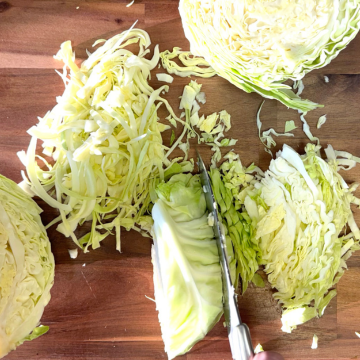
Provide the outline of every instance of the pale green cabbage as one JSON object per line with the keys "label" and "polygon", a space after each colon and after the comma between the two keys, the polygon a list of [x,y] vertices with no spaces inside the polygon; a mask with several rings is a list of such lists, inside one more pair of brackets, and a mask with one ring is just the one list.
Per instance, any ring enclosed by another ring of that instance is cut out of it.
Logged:
{"label": "pale green cabbage", "polygon": [[[212,77],[217,74],[203,58],[195,57],[188,51],[182,51],[179,47],[174,47],[172,52],[166,50],[160,54],[160,56],[163,68],[167,70],[170,74],[174,74],[183,77],[194,76],[206,78]],[[176,58],[180,59],[178,60],[185,66],[179,66],[175,61],[171,60]]]}
{"label": "pale green cabbage", "polygon": [[[158,46],[155,46],[153,58],[149,60],[144,57],[149,53],[150,39],[145,30],[131,29],[106,40],[98,40],[94,45],[105,42],[78,67],[69,41],[64,42],[55,58],[65,63],[62,76],[65,86],[64,94],[57,98],[57,105],[42,118],[39,118],[39,123],[28,130],[32,137],[27,153],[22,152],[18,155],[26,167],[28,179],[24,177],[32,192],[39,196],[49,205],[59,210],[60,214],[51,224],[58,222],[57,230],[74,241],[81,248],[87,251],[90,246],[94,249],[99,247],[101,241],[111,233],[116,233],[116,249],[120,251],[120,226],[127,230],[134,229],[147,236],[153,221],[147,211],[150,200],[150,192],[159,179],[164,179],[169,171],[174,172],[174,163],[178,163],[177,172],[193,170],[192,162],[181,162],[181,158],[168,160],[172,150],[163,145],[162,134],[170,126],[159,122],[158,108],[164,103],[173,118],[179,121],[166,100],[161,98],[160,94],[168,89],[167,84],[155,90],[149,86],[150,71],[158,64],[159,58]],[[75,234],[75,229],[88,220],[92,220],[91,231],[79,240]],[[43,156],[52,158],[51,163],[36,154],[38,139],[42,140]],[[135,44],[140,48],[137,55],[125,47]],[[67,67],[71,71],[67,75]]]}
{"label": "pale green cabbage", "polygon": [[278,100],[287,106],[305,112],[320,106],[308,100],[303,100],[284,82],[289,79],[296,81],[302,79],[309,71],[323,67],[336,57],[358,33],[360,25],[360,0],[205,0],[180,0],[179,9],[186,37],[190,42],[190,50],[192,54],[203,57],[218,74],[246,92],[256,92],[264,97]]}
{"label": "pale green cabbage", "polygon": [[50,290],[53,284],[55,263],[48,237],[39,215],[42,211],[31,198],[26,194],[13,182],[0,174],[0,269],[1,273],[0,280],[0,357],[2,357],[25,341],[32,340],[42,335],[48,330],[47,326],[38,326],[45,307],[50,300]]}
{"label": "pale green cabbage", "polygon": [[242,212],[242,199],[253,190],[254,184],[258,181],[257,177],[263,175],[261,170],[252,165],[247,168],[243,167],[238,155],[231,152],[224,157],[227,161],[223,162],[219,169],[215,168],[211,168],[209,173],[211,180],[214,196],[218,206],[219,216],[225,232],[227,241],[233,244],[236,262],[236,275],[234,283],[236,289],[240,274],[242,283],[242,294],[246,291],[248,284],[252,281],[259,286],[264,286],[261,276],[255,273],[258,269],[258,256],[259,250],[257,242],[255,239],[255,230],[252,225],[252,222],[247,212]]}
{"label": "pale green cabbage", "polygon": [[[159,313],[159,319],[166,352],[170,360],[188,351],[197,342],[202,339],[219,319],[223,311],[222,298],[222,282],[218,251],[212,227],[208,223],[208,215],[205,198],[201,184],[199,175],[180,174],[174,176],[166,183],[159,184],[156,190],[158,198],[155,202],[152,212],[154,222],[153,229],[154,244],[152,250],[152,260],[154,267],[154,282],[156,306]],[[231,243],[228,254],[231,256]]]}
{"label": "pale green cabbage", "polygon": [[[282,331],[290,332],[298,325],[318,316],[322,316],[327,305],[336,294],[336,290],[332,289],[342,276],[346,267],[346,261],[351,255],[353,251],[359,249],[360,232],[356,224],[350,207],[352,203],[359,205],[359,201],[352,193],[357,186],[349,187],[337,171],[339,166],[336,153],[330,148],[326,149],[329,154],[327,163],[320,157],[320,146],[309,144],[305,148],[306,154],[301,156],[286,144],[276,160],[272,160],[269,169],[262,180],[254,186],[255,192],[248,194],[244,201],[245,207],[252,221],[252,225],[256,230],[256,237],[260,251],[259,263],[264,265],[271,286],[276,289],[274,296],[282,305],[284,309],[282,316]],[[350,228],[350,233],[346,234],[346,226]]]}

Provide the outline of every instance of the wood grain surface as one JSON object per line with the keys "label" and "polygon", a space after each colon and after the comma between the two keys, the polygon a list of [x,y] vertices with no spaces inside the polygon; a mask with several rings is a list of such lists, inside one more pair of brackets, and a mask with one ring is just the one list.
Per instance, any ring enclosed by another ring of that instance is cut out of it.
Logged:
{"label": "wood grain surface", "polygon": [[[126,8],[127,0],[94,1],[56,0],[0,0],[0,173],[16,181],[21,181],[20,172],[23,168],[15,153],[27,148],[30,138],[26,130],[37,122],[37,116],[42,116],[55,105],[55,97],[63,92],[63,83],[53,70],[63,65],[52,58],[63,41],[71,39],[78,58],[83,60],[95,39],[108,38],[126,29],[138,19],[138,27],[147,29],[154,44],[159,43],[162,51],[177,46],[188,49],[188,43],[184,37],[177,9],[178,0],[136,0],[134,5]],[[51,302],[46,308],[41,323],[51,326],[48,334],[34,341],[26,343],[7,356],[7,359],[147,359],[166,359],[154,303],[144,296],[153,297],[152,266],[150,259],[151,240],[140,236],[134,232],[124,232],[122,238],[122,254],[116,252],[114,238],[109,238],[103,242],[101,248],[71,260],[67,250],[74,247],[71,242],[52,228],[48,231],[56,261],[56,273]],[[291,334],[281,333],[280,308],[272,298],[269,287],[262,289],[251,287],[238,301],[243,320],[249,325],[254,344],[261,343],[266,350],[280,351],[286,359],[360,359],[360,339],[356,337],[355,331],[360,331],[360,253],[354,255],[348,262],[349,268],[337,286],[338,296],[331,301],[322,318],[313,320],[301,326]],[[360,157],[360,37],[358,36],[329,66],[305,76],[303,97],[322,103],[326,107],[308,113],[307,119],[315,136],[319,136],[324,147],[330,142],[336,149],[349,151]],[[262,100],[257,94],[247,94],[218,77],[200,81],[207,96],[207,103],[201,109],[206,114],[225,109],[232,115],[233,125],[230,136],[240,138],[235,148],[245,165],[255,162],[266,170],[270,160],[257,136],[255,114]],[[225,328],[220,321],[208,335],[180,360],[230,360],[231,356]],[[285,120],[294,120],[299,128],[294,131],[295,138],[286,138],[287,143],[302,152],[307,139],[302,130],[298,114],[275,101],[266,101],[262,113],[264,129],[271,127],[283,132]],[[184,85],[190,80],[176,78],[167,97],[176,109]],[[44,211],[42,218],[45,225],[55,217],[56,212],[38,200]],[[343,174],[347,181],[360,181],[360,167]],[[317,118],[327,113],[327,121],[320,131],[316,129]],[[313,333],[319,336],[319,349],[310,349]],[[204,145],[200,150],[209,161],[209,149]],[[89,226],[85,224],[78,234],[85,233]],[[356,218],[360,223],[360,212],[355,209]],[[329,84],[324,82],[324,74],[330,78]],[[277,149],[285,142],[279,138]],[[161,85],[152,80],[153,87]],[[169,133],[164,141],[169,142]]]}

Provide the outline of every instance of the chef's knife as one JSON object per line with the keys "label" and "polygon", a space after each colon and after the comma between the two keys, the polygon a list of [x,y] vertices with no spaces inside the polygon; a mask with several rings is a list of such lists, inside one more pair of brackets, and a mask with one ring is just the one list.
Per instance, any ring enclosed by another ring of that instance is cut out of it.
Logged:
{"label": "chef's knife", "polygon": [[223,303],[225,320],[228,331],[228,335],[233,359],[238,360],[248,360],[254,353],[249,330],[246,324],[242,323],[237,304],[236,294],[231,280],[227,252],[226,247],[225,236],[221,228],[218,215],[216,202],[212,190],[209,176],[206,169],[203,161],[197,150],[199,171],[209,213],[213,215],[214,222],[213,227],[215,236],[217,243],[222,273],[223,295]]}

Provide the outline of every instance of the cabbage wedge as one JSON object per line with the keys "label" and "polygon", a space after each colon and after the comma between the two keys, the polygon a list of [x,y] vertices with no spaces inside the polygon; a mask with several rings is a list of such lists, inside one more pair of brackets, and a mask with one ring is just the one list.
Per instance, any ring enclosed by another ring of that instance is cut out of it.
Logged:
{"label": "cabbage wedge", "polygon": [[175,175],[166,183],[159,184],[156,190],[158,198],[155,202],[152,212],[154,222],[153,229],[154,244],[152,248],[152,260],[154,267],[154,282],[156,306],[159,313],[159,319],[166,352],[170,360],[190,350],[192,346],[203,338],[219,319],[223,312],[222,297],[222,282],[218,251],[212,227],[209,225],[205,199],[199,175],[184,174]]}
{"label": "cabbage wedge", "polygon": [[[259,264],[264,265],[271,286],[276,289],[274,296],[283,306],[282,323],[282,331],[291,332],[296,326],[316,317],[322,316],[327,305],[336,294],[334,287],[346,270],[346,261],[354,251],[359,249],[360,231],[354,220],[350,205],[354,204],[359,205],[360,201],[352,194],[357,185],[349,187],[338,172],[337,154],[328,146],[328,163],[320,157],[320,147],[309,143],[305,149],[306,153],[301,156],[289,146],[285,145],[276,160],[272,160],[270,166],[263,179],[254,186],[256,191],[247,195],[244,202],[246,210],[252,220],[252,224],[256,231],[255,237],[260,250]],[[347,234],[347,227],[351,230]]]}

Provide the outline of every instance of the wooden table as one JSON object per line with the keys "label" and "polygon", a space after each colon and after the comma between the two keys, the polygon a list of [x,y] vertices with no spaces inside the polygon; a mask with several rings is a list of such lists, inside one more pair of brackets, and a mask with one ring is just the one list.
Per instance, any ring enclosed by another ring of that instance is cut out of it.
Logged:
{"label": "wooden table", "polygon": [[[0,2],[0,173],[16,181],[21,181],[20,172],[23,168],[15,153],[27,147],[30,137],[25,131],[37,122],[37,116],[42,116],[55,105],[55,97],[63,92],[63,83],[54,70],[63,66],[52,58],[63,41],[71,39],[78,57],[83,60],[95,39],[108,38],[130,27],[136,19],[139,27],[149,30],[153,43],[159,43],[161,50],[170,49],[176,45],[188,49],[188,44],[184,37],[177,9],[178,0],[136,0],[134,5],[126,8],[126,0],[91,1],[71,0],[11,0]],[[106,239],[98,250],[70,259],[68,249],[73,247],[73,243],[51,228],[49,233],[56,262],[56,274],[51,301],[45,310],[41,323],[51,326],[48,334],[34,341],[26,343],[10,354],[6,359],[166,359],[154,303],[144,297],[153,297],[152,268],[150,257],[151,240],[143,238],[134,232],[122,233],[122,254],[116,252],[113,238]],[[281,333],[280,310],[268,289],[251,288],[239,300],[240,310],[244,321],[249,325],[254,344],[261,343],[266,350],[278,350],[288,359],[357,359],[360,355],[360,339],[353,333],[360,330],[360,253],[354,255],[348,262],[349,268],[338,285],[338,296],[332,300],[323,317],[306,323],[291,334]],[[304,97],[326,105],[324,109],[313,111],[306,116],[314,135],[320,136],[322,145],[330,143],[337,149],[349,151],[360,156],[360,108],[360,35],[327,67],[309,74],[305,79]],[[205,115],[227,108],[233,119],[232,136],[240,138],[236,148],[244,164],[255,162],[265,170],[271,160],[258,139],[255,117],[261,98],[255,94],[246,94],[219,77],[206,80],[200,79],[208,100],[202,108]],[[272,127],[281,132],[286,120],[294,119],[298,127],[293,138],[286,138],[286,142],[301,152],[307,142],[297,113],[274,101],[266,101],[262,114],[264,128]],[[196,345],[189,353],[181,358],[190,360],[231,359],[226,331],[220,321],[204,340]],[[176,78],[167,96],[176,109],[183,86],[190,80]],[[47,224],[57,213],[39,200],[44,210],[43,221]],[[349,181],[360,181],[360,167],[342,175]],[[326,112],[328,119],[320,131],[316,129],[317,118]],[[319,336],[319,350],[310,350],[313,334]],[[279,138],[278,150],[285,139]],[[330,82],[325,84],[324,75],[329,77]],[[207,150],[205,145],[200,151],[205,155]],[[360,211],[356,212],[356,219],[360,221]],[[152,86],[160,86],[154,80]]]}

